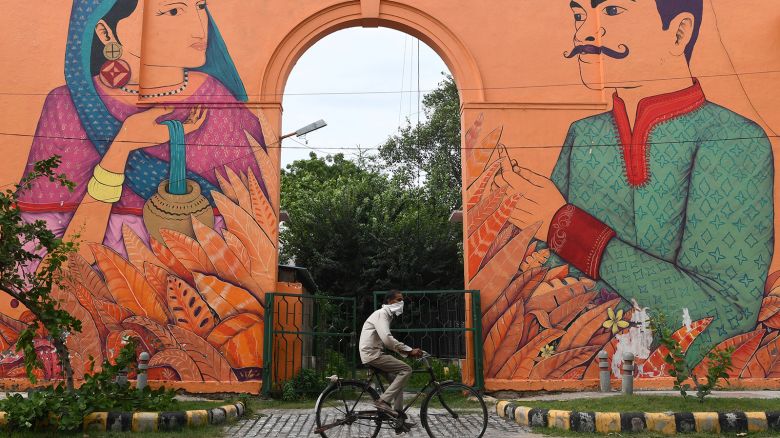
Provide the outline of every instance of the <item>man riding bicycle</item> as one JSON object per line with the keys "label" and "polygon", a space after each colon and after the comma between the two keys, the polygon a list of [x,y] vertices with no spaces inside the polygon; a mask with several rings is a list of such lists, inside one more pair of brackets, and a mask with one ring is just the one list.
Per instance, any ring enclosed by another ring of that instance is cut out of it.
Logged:
{"label": "man riding bicycle", "polygon": [[[397,290],[390,290],[385,296],[383,306],[368,317],[362,328],[359,344],[359,350],[362,363],[382,371],[388,375],[392,382],[379,399],[374,402],[375,407],[382,412],[395,417],[403,414],[403,389],[411,377],[412,369],[409,365],[391,355],[384,352],[385,348],[406,357],[418,358],[423,356],[423,351],[418,348],[412,348],[394,338],[390,332],[390,323],[394,316],[400,316],[403,312],[404,302],[402,293]],[[407,429],[416,425],[410,422],[404,422]],[[393,401],[393,407],[389,404]]]}

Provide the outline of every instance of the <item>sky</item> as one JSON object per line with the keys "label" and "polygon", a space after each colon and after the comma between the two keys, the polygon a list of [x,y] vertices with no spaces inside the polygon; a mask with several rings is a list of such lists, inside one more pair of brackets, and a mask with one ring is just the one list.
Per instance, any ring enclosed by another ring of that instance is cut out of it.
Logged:
{"label": "sky", "polygon": [[[294,68],[288,80],[283,101],[283,132],[288,133],[323,118],[329,125],[309,134],[304,139],[293,137],[283,141],[281,163],[283,168],[295,160],[307,158],[312,150],[320,156],[342,152],[348,157],[354,158],[358,146],[371,153],[410,118],[416,124],[418,109],[418,40],[401,32],[384,28],[350,28],[332,34],[319,41],[304,54]],[[419,42],[419,89],[423,93],[434,89],[448,71],[440,57],[424,43]]]}

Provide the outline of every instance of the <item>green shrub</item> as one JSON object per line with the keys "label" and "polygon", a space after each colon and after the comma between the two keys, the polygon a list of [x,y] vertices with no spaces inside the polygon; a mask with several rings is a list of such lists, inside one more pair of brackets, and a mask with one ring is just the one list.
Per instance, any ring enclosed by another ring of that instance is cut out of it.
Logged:
{"label": "green shrub", "polygon": [[323,375],[312,369],[301,369],[297,375],[291,379],[283,383],[282,388],[282,399],[285,401],[292,401],[305,399],[308,396],[319,394],[325,388],[327,384]]}
{"label": "green shrub", "polygon": [[0,402],[0,410],[5,411],[10,429],[18,431],[48,429],[56,429],[60,431],[76,431],[81,428],[84,416],[94,412],[117,411],[166,411],[175,410],[178,402],[174,399],[174,393],[163,388],[154,391],[148,386],[140,391],[133,387],[129,382],[117,383],[116,378],[120,372],[136,369],[135,353],[137,341],[130,339],[120,352],[114,364],[104,361],[101,371],[86,374],[84,383],[78,389],[68,390],[65,385],[49,386],[39,390],[31,391],[28,398],[15,394]]}

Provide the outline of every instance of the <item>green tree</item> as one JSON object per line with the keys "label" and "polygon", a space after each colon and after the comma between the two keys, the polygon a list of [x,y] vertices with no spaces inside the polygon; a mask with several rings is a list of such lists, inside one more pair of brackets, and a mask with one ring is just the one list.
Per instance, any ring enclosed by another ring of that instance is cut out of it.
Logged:
{"label": "green tree", "polygon": [[422,101],[426,120],[418,125],[409,123],[397,134],[390,137],[379,149],[379,158],[383,167],[408,186],[423,183],[431,198],[446,206],[451,210],[460,208],[462,203],[461,192],[461,132],[460,101],[456,84],[451,75],[446,75],[435,90],[425,95]]}
{"label": "green tree", "polygon": [[76,245],[56,237],[48,228],[45,221],[25,222],[17,205],[20,193],[30,189],[35,179],[46,178],[72,189],[73,185],[64,175],[54,173],[60,162],[60,157],[55,156],[36,163],[32,171],[24,177],[20,183],[0,194],[0,288],[27,308],[37,318],[21,332],[16,345],[17,351],[23,351],[26,371],[31,381],[35,383],[34,368],[43,366],[37,358],[33,341],[41,323],[48,334],[64,372],[68,389],[73,391],[73,378],[68,351],[65,343],[68,332],[81,331],[81,322],[59,306],[59,302],[51,296],[52,288],[61,286],[63,278],[62,268],[69,257],[76,249]]}
{"label": "green tree", "polygon": [[425,189],[406,186],[376,169],[347,160],[340,154],[319,159],[313,152],[309,159],[296,161],[282,171],[282,207],[289,212],[291,218],[281,234],[282,260],[295,259],[297,265],[307,267],[323,291],[334,295],[362,297],[370,301],[370,291],[395,287],[405,289],[423,289],[462,288],[463,275],[460,252],[461,226],[447,222],[449,211],[433,200]]}

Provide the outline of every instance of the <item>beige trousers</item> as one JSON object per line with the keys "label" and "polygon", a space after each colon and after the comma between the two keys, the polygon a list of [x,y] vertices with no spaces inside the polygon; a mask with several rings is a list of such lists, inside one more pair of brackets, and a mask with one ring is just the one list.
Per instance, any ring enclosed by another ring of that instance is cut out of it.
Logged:
{"label": "beige trousers", "polygon": [[386,373],[392,382],[380,397],[380,399],[392,405],[397,410],[403,409],[403,388],[408,382],[412,375],[412,368],[402,361],[390,355],[383,355],[378,358],[368,363],[367,364]]}

